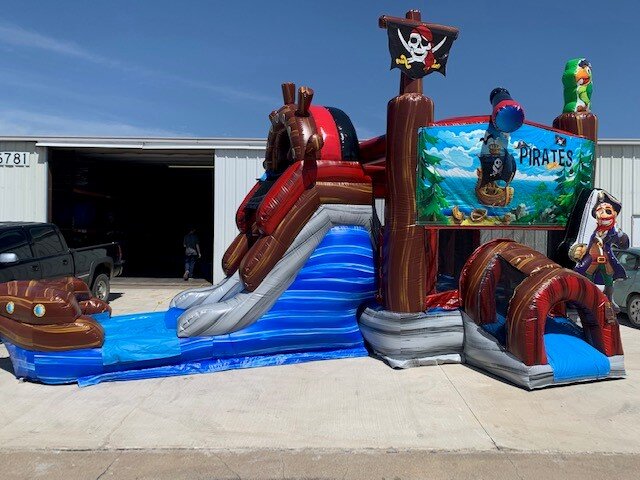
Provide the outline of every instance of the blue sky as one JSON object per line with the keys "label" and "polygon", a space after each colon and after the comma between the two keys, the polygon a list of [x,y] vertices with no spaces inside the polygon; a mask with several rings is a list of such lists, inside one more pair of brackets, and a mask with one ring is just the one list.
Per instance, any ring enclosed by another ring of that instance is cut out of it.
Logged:
{"label": "blue sky", "polygon": [[436,118],[488,113],[488,94],[495,86],[504,86],[523,104],[528,119],[549,124],[562,108],[561,76],[566,59],[587,56],[594,68],[593,110],[600,118],[600,138],[639,138],[640,80],[640,38],[635,23],[640,16],[640,2],[632,0],[570,2],[543,0],[531,2],[469,0],[309,1],[120,1],[24,1],[0,2],[0,54],[3,61],[0,77],[0,135],[40,134],[264,137],[268,129],[267,113],[281,104],[280,85],[285,80],[312,87],[316,93],[314,103],[338,107],[351,116],[361,139],[384,133],[387,101],[397,92],[399,70],[389,71],[386,32],[376,26],[380,14],[402,16],[408,8],[421,8],[425,20],[460,27],[460,36],[452,48],[446,78],[436,74],[425,77],[425,92],[435,100]]}

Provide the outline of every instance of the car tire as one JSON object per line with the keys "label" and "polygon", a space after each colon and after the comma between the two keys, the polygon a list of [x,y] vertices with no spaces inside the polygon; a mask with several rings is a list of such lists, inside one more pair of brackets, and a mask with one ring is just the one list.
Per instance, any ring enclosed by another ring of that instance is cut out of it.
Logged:
{"label": "car tire", "polygon": [[108,303],[110,292],[110,280],[108,275],[102,273],[97,275],[93,282],[92,288],[91,289],[93,296]]}
{"label": "car tire", "polygon": [[640,295],[636,294],[632,294],[627,300],[627,315],[630,323],[634,326],[640,328]]}

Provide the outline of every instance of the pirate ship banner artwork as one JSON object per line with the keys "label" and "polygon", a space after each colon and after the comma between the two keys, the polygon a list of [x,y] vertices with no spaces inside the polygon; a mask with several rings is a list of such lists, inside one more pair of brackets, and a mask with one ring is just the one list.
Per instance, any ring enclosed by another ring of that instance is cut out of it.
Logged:
{"label": "pirate ship banner artwork", "polygon": [[581,190],[593,187],[593,166],[594,144],[591,140],[529,123],[525,123],[511,134],[496,129],[491,122],[449,124],[420,128],[418,140],[417,199],[417,223],[433,226],[478,227],[564,227]]}
{"label": "pirate ship banner artwork", "polygon": [[386,25],[389,42],[389,50],[391,57],[391,69],[399,67],[405,74],[414,79],[419,79],[430,73],[437,72],[445,75],[449,52],[457,34],[437,25],[420,24],[415,26],[391,21],[387,21]]}

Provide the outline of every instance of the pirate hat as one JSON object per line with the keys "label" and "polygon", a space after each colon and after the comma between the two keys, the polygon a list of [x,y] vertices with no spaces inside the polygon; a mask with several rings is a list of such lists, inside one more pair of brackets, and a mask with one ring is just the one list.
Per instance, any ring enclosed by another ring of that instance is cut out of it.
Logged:
{"label": "pirate hat", "polygon": [[419,34],[429,42],[433,41],[433,35],[430,29],[424,25],[417,25],[412,31],[412,33],[417,33]]}
{"label": "pirate hat", "polygon": [[583,58],[578,64],[578,66],[583,68],[587,67],[591,67],[591,65],[589,61],[585,58]]}
{"label": "pirate hat", "polygon": [[622,206],[620,201],[604,190],[598,190],[598,195],[597,200],[591,212],[592,217],[596,218],[596,210],[600,204],[605,203],[609,203],[613,208],[618,215],[621,210]]}

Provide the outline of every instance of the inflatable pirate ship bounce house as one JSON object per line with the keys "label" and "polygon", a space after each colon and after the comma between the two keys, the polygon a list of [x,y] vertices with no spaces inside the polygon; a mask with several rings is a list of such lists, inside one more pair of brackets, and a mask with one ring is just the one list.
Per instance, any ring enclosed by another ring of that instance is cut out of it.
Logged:
{"label": "inflatable pirate ship bounce house", "polygon": [[[386,133],[372,139],[360,140],[348,116],[341,109],[313,104],[313,89],[282,84],[283,105],[271,112],[264,175],[247,194],[235,213],[238,233],[221,260],[227,277],[216,286],[183,291],[164,311],[112,317],[109,306],[91,298],[85,285],[73,278],[46,282],[16,280],[0,286],[0,332],[18,377],[49,384],[72,383],[87,385],[109,380],[124,380],[370,355],[398,368],[463,361],[527,389],[625,376],[624,360],[614,303],[594,282],[610,286],[617,268],[609,244],[625,242],[614,222],[621,205],[606,193],[592,190],[598,119],[589,109],[592,90],[591,64],[583,57],[568,61],[562,80],[566,106],[550,127],[525,120],[524,109],[505,88],[496,88],[489,94],[490,115],[435,119],[433,101],[423,93],[423,77],[435,72],[444,74],[459,29],[422,21],[420,12],[412,10],[403,17],[380,16],[379,26],[386,31],[392,68],[400,70],[400,92],[388,102]],[[506,238],[479,245],[479,228],[502,228],[552,231],[559,248],[549,250],[552,258]],[[384,227],[378,219],[374,199],[385,199]]]}

